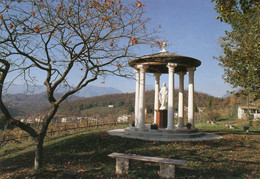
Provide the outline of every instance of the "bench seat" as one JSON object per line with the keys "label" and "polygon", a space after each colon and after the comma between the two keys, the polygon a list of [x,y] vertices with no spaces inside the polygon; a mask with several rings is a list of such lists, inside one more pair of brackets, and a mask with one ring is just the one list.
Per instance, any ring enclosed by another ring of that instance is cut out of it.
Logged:
{"label": "bench seat", "polygon": [[164,178],[174,178],[175,172],[175,165],[185,165],[186,161],[185,160],[171,159],[155,157],[145,156],[131,154],[117,153],[116,152],[108,155],[109,157],[116,158],[116,173],[119,174],[128,174],[129,164],[129,159],[134,160],[149,162],[153,162],[161,164],[160,165],[160,176]]}

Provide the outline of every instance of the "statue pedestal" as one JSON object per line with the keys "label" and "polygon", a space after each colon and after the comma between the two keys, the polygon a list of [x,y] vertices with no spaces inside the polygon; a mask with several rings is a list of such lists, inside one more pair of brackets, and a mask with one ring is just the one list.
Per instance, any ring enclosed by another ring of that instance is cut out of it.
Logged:
{"label": "statue pedestal", "polygon": [[156,112],[156,124],[157,124],[159,128],[166,128],[167,126],[167,109],[163,110],[155,110]]}

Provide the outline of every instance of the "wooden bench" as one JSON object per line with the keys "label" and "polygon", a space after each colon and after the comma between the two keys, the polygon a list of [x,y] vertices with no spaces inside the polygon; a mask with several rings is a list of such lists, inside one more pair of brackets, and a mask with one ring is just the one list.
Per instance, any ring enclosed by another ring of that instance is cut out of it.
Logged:
{"label": "wooden bench", "polygon": [[129,164],[129,159],[142,161],[149,162],[155,162],[160,164],[160,173],[159,175],[164,178],[174,178],[175,172],[175,165],[183,165],[187,162],[184,160],[170,159],[155,157],[143,156],[131,154],[116,153],[112,153],[108,155],[109,157],[116,158],[116,174],[128,174]]}

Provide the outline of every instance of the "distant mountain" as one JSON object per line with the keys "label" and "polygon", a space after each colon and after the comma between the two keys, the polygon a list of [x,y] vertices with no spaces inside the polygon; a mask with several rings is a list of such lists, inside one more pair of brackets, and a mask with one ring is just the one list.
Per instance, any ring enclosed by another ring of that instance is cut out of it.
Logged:
{"label": "distant mountain", "polygon": [[23,94],[21,93],[26,94],[38,94],[44,92],[46,88],[45,86],[35,85],[28,85],[28,86],[24,84],[13,84],[9,86],[7,85],[4,86],[4,90],[5,94]]}
{"label": "distant mountain", "polygon": [[[90,85],[84,88],[77,93],[76,92],[75,96],[84,97],[90,97],[103,95],[108,94],[113,94],[122,93],[121,91],[111,87],[102,87]],[[35,85],[28,85],[13,84],[7,89],[5,93],[8,94],[22,94],[20,93],[29,94],[37,94],[45,92],[46,88],[45,86]],[[57,92],[59,93],[63,93],[67,91],[67,88],[63,88],[59,87]]]}
{"label": "distant mountain", "polygon": [[225,95],[224,94],[222,98],[224,99],[231,96],[233,94],[231,93],[236,93],[241,90],[243,89],[241,88],[237,89],[236,89],[231,92],[227,92]]}
{"label": "distant mountain", "polygon": [[109,87],[101,87],[89,85],[90,86],[87,86],[81,90],[77,93],[75,94],[76,96],[85,97],[90,97],[99,96],[107,94],[119,94],[123,92],[115,88]]}
{"label": "distant mountain", "polygon": [[[4,102],[8,107],[12,114],[12,115],[16,116],[29,115],[41,112],[42,110],[46,110],[46,108],[50,105],[47,99],[45,91],[45,86],[36,86],[28,85],[30,86],[14,84],[9,87],[3,96],[3,100]],[[90,85],[84,88],[74,95],[70,96],[66,101],[71,101],[83,98],[92,97],[108,94],[122,93],[122,92],[114,88],[108,87],[102,87],[92,86]],[[58,98],[68,89],[64,88],[59,88],[57,92],[60,92],[54,95]]]}
{"label": "distant mountain", "polygon": [[34,94],[27,94],[20,93],[16,94],[5,94],[3,97],[4,104],[8,107],[10,111],[13,116],[19,116],[28,115],[39,112],[39,110],[43,107],[48,105],[48,102],[45,94],[44,93]]}
{"label": "distant mountain", "polygon": [[[33,94],[29,94],[19,93],[17,94],[6,94],[3,96],[3,100],[6,105],[14,116],[28,115],[40,112],[43,108],[45,108],[49,105],[50,105],[47,99],[47,97],[45,93]],[[66,100],[70,101],[80,99],[80,97],[74,96],[72,95]],[[61,94],[57,94],[54,96],[59,97],[61,96]]]}
{"label": "distant mountain", "polygon": [[[111,114],[105,110],[109,104],[114,106],[113,110],[118,110],[112,113],[128,113],[134,110],[135,98],[135,93],[121,93],[119,94],[109,94],[92,97],[87,98],[83,98],[78,96],[73,95],[66,100],[62,104],[59,109],[59,114],[68,115],[92,115],[92,113],[102,113],[105,115]],[[45,93],[33,94],[23,94],[8,94],[4,95],[4,101],[14,116],[19,116],[30,115],[38,113],[45,113],[48,109],[49,104]],[[195,106],[202,107],[206,107],[210,98],[217,102],[221,100],[220,98],[213,97],[206,94],[195,92],[194,98]],[[153,112],[154,104],[154,90],[150,91],[146,91],[145,100],[147,110],[148,114]],[[110,88],[96,88],[96,92],[99,92],[99,94],[107,92],[106,90],[110,91]],[[188,98],[187,90],[185,90],[184,95],[184,105],[187,106]],[[179,98],[178,97],[178,90],[176,90],[175,99]],[[81,95],[89,95],[83,90]],[[178,105],[176,99],[175,104],[176,108]],[[56,94],[57,98],[62,94]],[[90,95],[92,91],[89,90]],[[119,92],[116,89],[115,92]],[[91,109],[97,109],[94,111]]]}
{"label": "distant mountain", "polygon": [[231,93],[227,93],[221,97],[223,98],[224,99],[231,96]]}

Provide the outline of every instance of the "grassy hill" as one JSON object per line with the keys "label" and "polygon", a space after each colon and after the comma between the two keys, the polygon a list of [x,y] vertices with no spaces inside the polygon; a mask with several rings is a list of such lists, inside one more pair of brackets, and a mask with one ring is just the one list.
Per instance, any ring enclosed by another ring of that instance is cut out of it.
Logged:
{"label": "grassy hill", "polygon": [[[90,116],[98,114],[102,116],[105,116],[112,113],[118,115],[128,114],[134,111],[135,93],[122,93],[118,94],[114,94],[104,95],[86,98],[76,96],[72,96],[62,103],[59,110],[59,114],[67,115],[86,116]],[[45,93],[33,94],[21,94],[6,94],[3,100],[10,110],[13,116],[27,116],[44,113],[47,111],[49,103],[48,102]],[[222,99],[205,94],[195,92],[194,98],[195,106],[200,107],[204,107],[208,105],[210,99],[216,103],[218,103]],[[154,105],[154,91],[152,90],[146,92],[145,102],[148,113],[153,113]],[[178,89],[175,92],[175,106],[177,110],[178,103]],[[184,105],[187,106],[188,99],[187,98],[187,90],[185,90],[184,95]],[[112,105],[115,107],[112,109],[106,109],[108,105]],[[59,97],[60,93],[55,96]]]}
{"label": "grassy hill", "polygon": [[[200,124],[200,130],[217,133],[223,136],[223,139],[211,141],[189,142],[155,142],[109,136],[106,131],[113,128],[102,128],[70,134],[65,134],[57,136],[47,137],[45,142],[44,149],[45,158],[44,163],[45,169],[38,171],[33,170],[33,151],[34,147],[32,141],[29,141],[18,144],[9,144],[0,149],[0,177],[5,178],[61,178],[64,168],[70,168],[78,173],[78,178],[117,178],[115,171],[115,159],[109,158],[107,155],[113,152],[118,152],[161,157],[187,160],[187,163],[183,166],[176,168],[176,178],[259,178],[259,158],[260,154],[259,145],[259,131],[252,131],[248,133],[243,132],[241,127],[233,130],[224,127],[224,123],[229,121],[221,121],[216,123],[215,127],[206,123]],[[119,176],[122,178],[158,178],[159,165],[154,163],[131,161],[129,175]],[[121,128],[126,126],[117,126]]]}
{"label": "grassy hill", "polygon": [[[70,114],[77,115],[82,115],[87,116],[94,115],[98,113],[101,115],[105,116],[112,112],[115,113],[119,113],[117,115],[128,114],[134,111],[135,97],[135,93],[125,93],[123,94],[117,94],[105,95],[94,97],[77,100],[64,102],[60,107],[59,114],[72,115]],[[216,97],[210,96],[206,94],[195,92],[194,99],[195,106],[200,107],[205,107],[208,105],[210,98],[214,103],[218,103],[221,99]],[[148,113],[153,113],[154,107],[154,91],[152,90],[146,92],[145,97],[145,102]],[[187,90],[185,90],[184,97],[184,105],[187,106],[188,100]],[[177,110],[178,103],[177,98],[178,100],[178,90],[176,90],[175,95],[175,107]],[[108,105],[112,105],[115,107],[112,109],[105,109]]]}

